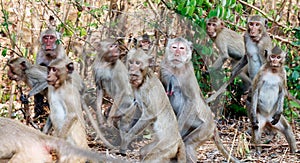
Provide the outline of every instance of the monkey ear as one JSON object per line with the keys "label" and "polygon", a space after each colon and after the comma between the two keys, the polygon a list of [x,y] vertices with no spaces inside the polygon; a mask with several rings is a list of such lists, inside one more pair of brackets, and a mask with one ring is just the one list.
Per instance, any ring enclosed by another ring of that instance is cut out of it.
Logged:
{"label": "monkey ear", "polygon": [[265,58],[267,58],[269,53],[267,49],[265,49]]}
{"label": "monkey ear", "polygon": [[70,63],[66,65],[67,71],[70,75],[74,70],[74,66],[73,62],[70,62]]}
{"label": "monkey ear", "polygon": [[265,23],[264,21],[265,25],[265,28],[268,28],[268,19],[265,19]]}
{"label": "monkey ear", "polygon": [[221,21],[220,25],[223,30],[224,27],[225,26],[223,21]]}
{"label": "monkey ear", "polygon": [[27,69],[27,66],[25,61],[22,61],[20,64],[21,68],[23,71]]}

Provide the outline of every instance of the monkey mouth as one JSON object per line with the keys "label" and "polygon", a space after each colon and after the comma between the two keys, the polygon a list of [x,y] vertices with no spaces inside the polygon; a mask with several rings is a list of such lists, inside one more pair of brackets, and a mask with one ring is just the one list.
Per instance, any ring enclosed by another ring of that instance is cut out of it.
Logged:
{"label": "monkey mouth", "polygon": [[173,59],[172,62],[174,64],[178,64],[182,63],[182,61],[178,59]]}

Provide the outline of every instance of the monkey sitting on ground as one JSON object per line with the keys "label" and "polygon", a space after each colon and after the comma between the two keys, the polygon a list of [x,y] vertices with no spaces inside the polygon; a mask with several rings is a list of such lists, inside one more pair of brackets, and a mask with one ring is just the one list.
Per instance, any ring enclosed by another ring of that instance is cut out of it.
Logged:
{"label": "monkey sitting on ground", "polygon": [[79,148],[61,139],[52,136],[48,136],[15,120],[10,119],[6,118],[0,117],[0,162],[4,161],[14,163],[27,162],[34,163],[53,162],[52,155],[53,152],[56,152],[57,156],[58,156],[57,161],[62,163],[67,162],[72,158],[85,158],[85,159],[96,163],[101,161],[124,162],[128,162],[125,160],[121,160],[110,158],[102,154],[90,151],[85,149]]}
{"label": "monkey sitting on ground", "polygon": [[130,82],[134,91],[134,95],[137,107],[142,111],[141,116],[131,129],[122,137],[122,141],[120,149],[121,154],[125,152],[129,143],[139,134],[152,124],[154,133],[152,142],[144,146],[140,151],[142,162],[151,162],[149,163],[158,162],[156,163],[173,161],[180,162],[186,162],[185,148],[178,130],[178,127],[175,115],[164,91],[162,84],[149,67],[151,60],[151,56],[149,56],[141,49],[133,49],[129,51],[127,61],[128,70]]}
{"label": "monkey sitting on ground", "polygon": [[[255,77],[253,81],[252,90],[252,103],[250,113],[250,118],[252,126],[252,139],[255,145],[260,144],[261,135],[265,127],[275,129],[281,132],[285,137],[289,145],[290,151],[291,153],[295,153],[296,149],[296,142],[295,137],[289,124],[282,114],[283,110],[284,97],[286,93],[286,72],[284,68],[284,63],[286,55],[280,48],[276,46],[272,50],[270,54],[266,49],[266,62],[261,68]],[[261,152],[261,147],[256,147],[258,154],[262,153]]]}
{"label": "monkey sitting on ground", "polygon": [[238,158],[232,157],[221,142],[214,119],[214,115],[207,104],[205,102],[194,73],[193,65],[191,61],[192,55],[192,43],[183,38],[179,37],[180,38],[169,39],[166,48],[165,57],[161,63],[161,80],[169,97],[170,102],[177,117],[178,125],[180,133],[185,145],[187,158],[187,162],[197,162],[197,148],[208,140],[212,138],[221,153],[227,158],[234,162],[239,162]]}

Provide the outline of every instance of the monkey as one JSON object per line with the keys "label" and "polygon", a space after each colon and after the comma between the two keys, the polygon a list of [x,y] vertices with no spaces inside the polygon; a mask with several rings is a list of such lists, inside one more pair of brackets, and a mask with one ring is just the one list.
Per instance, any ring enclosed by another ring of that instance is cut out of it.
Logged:
{"label": "monkey", "polygon": [[48,66],[49,64],[53,59],[66,58],[65,50],[60,41],[60,36],[61,34],[53,29],[54,28],[49,28],[47,29],[41,33],[41,35],[39,39],[41,46],[37,54],[36,59],[36,64],[44,66]]}
{"label": "monkey", "polygon": [[97,51],[97,55],[95,60],[93,64],[93,72],[96,85],[97,101],[96,106],[97,104],[97,118],[100,125],[103,125],[106,121],[102,114],[102,102],[104,95],[109,95],[114,101],[107,118],[107,123],[109,127],[115,126],[114,123],[114,115],[118,110],[122,110],[126,111],[134,102],[133,92],[129,82],[127,70],[125,65],[120,61],[119,56],[120,55],[117,42],[111,39],[107,39],[99,42],[95,42],[94,44]]}
{"label": "monkey", "polygon": [[185,146],[187,158],[187,162],[197,162],[197,157],[196,148],[212,138],[221,153],[233,162],[240,162],[237,158],[231,156],[222,143],[218,133],[216,125],[214,121],[214,115],[205,101],[194,73],[193,65],[191,61],[192,55],[192,43],[184,38],[178,37],[173,39],[169,39],[165,50],[165,54],[160,66],[160,77],[162,84],[163,84],[177,118],[179,130]]}
{"label": "monkey", "polygon": [[151,54],[151,50],[150,52],[152,45],[152,43],[148,34],[146,33],[144,34],[140,37],[137,39],[137,48],[139,48],[144,49],[142,50],[146,52],[145,53],[150,55]]}
{"label": "monkey", "polygon": [[78,89],[74,83],[74,80],[71,75],[74,71],[74,67],[73,62],[66,59],[57,59],[50,62],[48,66],[47,80],[48,84],[48,98],[51,111],[50,114],[50,118],[52,123],[55,136],[60,137],[65,139],[72,144],[84,148],[88,148],[87,141],[87,136],[85,130],[85,126],[81,106],[81,98]]}
{"label": "monkey", "polygon": [[[220,55],[217,60],[213,63],[211,71],[220,70],[227,59],[231,59],[231,60],[233,67],[245,56],[245,45],[243,40],[243,36],[234,31],[230,29],[226,28],[223,21],[216,17],[211,17],[213,18],[208,19],[206,23],[206,29],[207,33],[212,40],[213,40],[220,52]],[[246,73],[248,69],[244,68],[242,72],[239,75],[242,79],[244,86],[243,88],[246,92],[251,84],[251,80]],[[222,87],[225,87],[221,92],[215,95],[216,96],[225,91],[225,89],[229,84],[231,81],[226,83],[227,85]],[[213,100],[208,99],[209,102]],[[219,89],[222,88],[221,86]]]}
{"label": "monkey", "polygon": [[[252,91],[252,100],[250,114],[250,119],[252,126],[252,140],[256,145],[260,143],[262,133],[265,127],[278,130],[284,135],[289,145],[290,151],[291,153],[295,153],[296,149],[296,140],[291,127],[288,122],[282,114],[283,110],[284,97],[286,93],[286,72],[284,68],[284,64],[286,53],[276,46],[270,51],[266,50],[265,52],[266,58],[266,62],[261,68],[258,72],[253,80]],[[261,147],[257,147],[256,150],[259,155],[261,152]]]}
{"label": "monkey", "polygon": [[169,102],[168,98],[165,93],[162,84],[149,67],[152,58],[146,54],[141,48],[136,49],[134,48],[128,52],[127,64],[129,80],[134,92],[135,102],[138,108],[142,112],[141,116],[137,121],[122,138],[122,142],[120,148],[120,153],[125,153],[127,146],[135,136],[139,134],[152,124],[153,127],[154,137],[152,142],[144,146],[140,151],[142,162],[168,162],[172,161],[181,162],[186,162],[185,148],[178,130],[178,127],[175,115]]}
{"label": "monkey", "polygon": [[41,92],[44,96],[46,94],[47,82],[46,77],[47,79],[47,68],[42,66],[36,65],[34,65],[27,60],[26,58],[22,57],[18,57],[9,60],[8,63],[9,70],[8,71],[8,77],[12,80],[19,81],[23,81],[27,86],[31,88],[31,90],[28,95],[29,97],[37,94]]}
{"label": "monkey", "polygon": [[236,32],[226,28],[223,21],[216,17],[211,17],[213,18],[208,19],[206,23],[206,31],[210,38],[213,40],[217,47],[220,51],[220,57],[216,60],[212,66],[215,69],[220,69],[226,60],[230,58],[235,62],[241,59],[245,54],[245,47],[242,36]]}
{"label": "monkey", "polygon": [[51,152],[56,152],[58,156],[58,162],[66,162],[73,158],[84,158],[92,162],[106,161],[119,162],[128,162],[124,160],[112,158],[103,154],[95,152],[85,149],[77,147],[69,143],[62,139],[55,137],[47,135],[41,132],[23,124],[16,120],[0,117],[0,162],[5,161],[14,163],[15,162],[30,162],[34,163],[49,162],[53,162],[52,156]]}
{"label": "monkey", "polygon": [[18,81],[22,81],[31,89],[28,94],[28,97],[34,96],[34,104],[35,116],[33,117],[38,117],[38,116],[43,114],[44,112],[43,106],[47,106],[48,108],[48,102],[43,98],[48,95],[47,94],[47,89],[48,85],[46,80],[47,76],[47,68],[43,66],[33,64],[23,57],[16,57],[18,58],[13,58],[8,61],[8,66],[9,68],[7,73],[9,78],[18,82]]}
{"label": "monkey", "polygon": [[247,20],[247,30],[244,36],[244,37],[246,52],[248,60],[248,72],[250,77],[253,81],[254,76],[256,75],[260,68],[265,62],[266,60],[264,54],[265,50],[271,50],[272,48],[272,41],[266,30],[268,20],[257,15],[253,15],[255,16],[250,16]]}

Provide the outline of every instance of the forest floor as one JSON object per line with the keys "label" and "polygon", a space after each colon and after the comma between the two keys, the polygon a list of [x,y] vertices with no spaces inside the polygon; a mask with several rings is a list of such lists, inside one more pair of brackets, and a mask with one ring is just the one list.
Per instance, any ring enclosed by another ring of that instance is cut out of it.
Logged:
{"label": "forest floor", "polygon": [[[239,159],[244,162],[256,162],[277,163],[300,162],[300,151],[295,154],[290,154],[288,145],[283,135],[279,133],[275,134],[269,133],[270,134],[264,133],[262,139],[262,151],[261,155],[257,155],[253,146],[250,141],[251,137],[249,133],[249,127],[250,125],[247,117],[243,117],[238,120],[234,119],[223,120],[218,122],[218,127],[219,133],[223,143],[231,153]],[[219,152],[216,146],[212,140],[208,140],[207,142],[198,148],[198,163],[207,162],[214,162],[218,163],[227,162],[226,158]],[[139,150],[142,146],[150,141],[148,133],[131,145],[135,148],[131,151],[128,149],[126,159],[133,161],[139,161]],[[108,152],[112,157],[125,158],[116,154],[116,151],[110,151],[105,148],[99,141],[95,141],[95,134],[90,127],[89,133],[90,137],[89,138],[90,147],[94,150],[104,152]],[[300,150],[300,135],[299,124],[293,126],[293,130],[296,138],[297,144],[297,149]]]}

